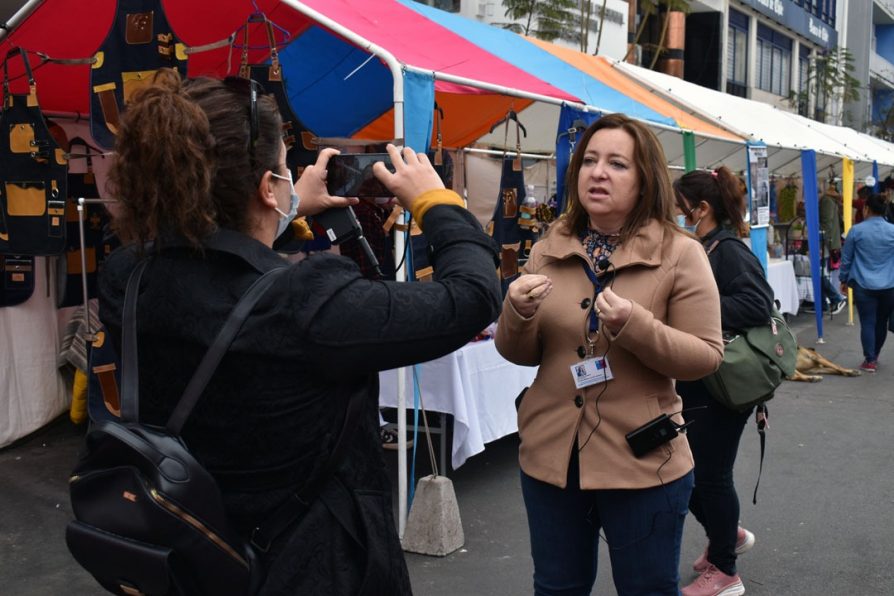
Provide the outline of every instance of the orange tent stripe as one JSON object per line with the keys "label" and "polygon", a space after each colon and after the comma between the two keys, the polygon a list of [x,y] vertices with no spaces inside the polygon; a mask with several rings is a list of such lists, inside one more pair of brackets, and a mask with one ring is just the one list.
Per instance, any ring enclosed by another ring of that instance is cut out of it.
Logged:
{"label": "orange tent stripe", "polygon": [[[505,117],[509,109],[520,111],[529,106],[534,101],[491,94],[462,95],[437,91],[435,99],[444,112],[444,119],[442,123],[442,142],[445,147],[454,148],[463,147],[471,144],[487,133],[492,125]],[[389,139],[394,137],[394,115],[393,108],[353,135],[355,138],[370,139]],[[436,144],[436,130],[433,125],[432,136],[432,145]]]}
{"label": "orange tent stripe", "polygon": [[744,141],[741,137],[691,114],[654,94],[613,67],[608,61],[601,57],[589,55],[530,37],[525,37],[526,40],[607,85],[663,115],[673,118],[679,127],[697,132],[708,134],[734,141]]}

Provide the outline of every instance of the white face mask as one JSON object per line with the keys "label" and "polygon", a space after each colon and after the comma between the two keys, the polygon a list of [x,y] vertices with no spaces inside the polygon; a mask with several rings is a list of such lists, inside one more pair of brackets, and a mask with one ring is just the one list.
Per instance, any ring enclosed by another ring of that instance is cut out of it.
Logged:
{"label": "white face mask", "polygon": [[290,169],[287,177],[271,172],[271,176],[279,179],[288,181],[290,190],[290,209],[287,214],[277,207],[275,209],[281,216],[279,220],[275,238],[277,238],[283,234],[290,223],[294,220],[297,215],[297,211],[300,199],[295,191]]}

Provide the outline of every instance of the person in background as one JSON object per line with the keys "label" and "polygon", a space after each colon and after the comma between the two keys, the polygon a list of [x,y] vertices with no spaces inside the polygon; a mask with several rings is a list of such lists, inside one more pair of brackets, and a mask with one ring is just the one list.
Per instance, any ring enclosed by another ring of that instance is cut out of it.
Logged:
{"label": "person in background", "polygon": [[860,369],[873,374],[877,370],[879,353],[887,338],[889,320],[894,310],[894,227],[883,219],[887,203],[882,195],[874,194],[867,199],[863,209],[864,221],[852,227],[847,236],[842,253],[840,276],[841,288],[844,293],[848,287],[852,288],[861,328],[860,336],[864,359]]}
{"label": "person in background", "polygon": [[874,193],[873,188],[865,185],[858,189],[856,198],[852,201],[853,217],[853,224],[861,223],[864,219],[863,213],[863,209],[866,203],[866,199]]}
{"label": "person in background", "polygon": [[[734,596],[746,592],[736,566],[737,556],[749,550],[755,542],[754,534],[739,526],[740,506],[733,479],[733,471],[741,436],[752,410],[739,413],[727,408],[714,399],[702,381],[677,380],[676,386],[691,425],[686,429],[695,462],[695,484],[688,507],[703,527],[708,539],[708,546],[692,565],[700,577],[682,589],[683,596]],[[675,181],[674,188],[682,225],[689,226],[705,247],[720,295],[721,324],[724,331],[735,331],[766,323],[770,318],[774,296],[757,258],[745,244],[737,239],[745,234],[744,211],[734,174],[724,166],[713,172],[691,171]]]}
{"label": "person in background", "polygon": [[619,595],[678,594],[681,537],[692,485],[692,456],[683,434],[652,444],[637,458],[625,436],[663,416],[671,417],[664,430],[683,423],[682,404],[674,389],[674,379],[698,379],[717,369],[722,359],[719,300],[703,248],[676,225],[673,212],[673,193],[661,144],[646,126],[620,113],[601,117],[584,132],[569,165],[566,211],[534,246],[521,276],[510,284],[495,336],[497,350],[509,361],[522,365],[540,365],[537,377],[520,401],[518,417],[522,495],[526,506],[534,568],[535,595],[589,595],[596,578],[599,541],[604,530],[616,590]]}
{"label": "person in background", "polygon": [[837,264],[840,259],[841,241],[841,209],[840,205],[841,197],[837,190],[834,186],[829,186],[820,198],[819,207],[820,228],[823,232],[823,240],[826,259],[823,265],[824,270],[821,281],[822,294],[820,305],[824,310],[828,307],[829,311],[832,315],[840,313],[846,305],[846,298],[839,293],[829,276],[834,262]]}
{"label": "person in background", "polygon": [[144,258],[150,259],[141,283],[138,312],[140,421],[163,426],[199,362],[242,294],[266,271],[286,267],[249,315],[182,431],[193,455],[218,479],[229,519],[245,541],[255,540],[254,530],[305,486],[330,459],[350,401],[362,399],[361,421],[348,434],[345,454],[331,481],[346,497],[339,503],[314,499],[297,522],[277,528],[276,537],[257,550],[267,577],[259,594],[343,595],[412,593],[392,511],[392,501],[378,433],[377,372],[436,358],[458,349],[498,315],[501,297],[492,242],[455,193],[446,190],[424,154],[387,146],[396,171],[390,174],[382,163],[375,163],[374,173],[424,228],[433,250],[434,282],[418,284],[366,280],[351,259],[323,252],[289,265],[271,246],[294,217],[355,202],[328,195],[325,182],[328,159],[337,151],[326,149],[293,186],[286,163],[281,119],[272,96],[254,92],[259,84],[242,78],[182,80],[175,70],[160,69],[151,84],[132,96],[117,136],[111,187],[122,203],[115,229],[128,244],[108,257],[100,281],[101,318],[116,345],[120,343],[125,288],[132,269]]}

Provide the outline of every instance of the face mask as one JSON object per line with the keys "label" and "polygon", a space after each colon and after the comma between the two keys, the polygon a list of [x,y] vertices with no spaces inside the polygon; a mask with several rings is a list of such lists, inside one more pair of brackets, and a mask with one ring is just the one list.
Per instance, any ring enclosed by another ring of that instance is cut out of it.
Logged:
{"label": "face mask", "polygon": [[696,230],[701,220],[701,218],[692,225],[688,225],[686,222],[686,216],[682,214],[678,214],[676,217],[677,225],[680,227],[693,234],[697,234]]}
{"label": "face mask", "polygon": [[295,191],[291,175],[290,169],[288,178],[271,172],[272,176],[279,179],[288,181],[290,190],[290,209],[288,213],[284,212],[277,207],[275,209],[281,216],[279,220],[275,238],[277,238],[283,234],[290,223],[294,220],[297,215],[297,211],[299,203],[299,197]]}

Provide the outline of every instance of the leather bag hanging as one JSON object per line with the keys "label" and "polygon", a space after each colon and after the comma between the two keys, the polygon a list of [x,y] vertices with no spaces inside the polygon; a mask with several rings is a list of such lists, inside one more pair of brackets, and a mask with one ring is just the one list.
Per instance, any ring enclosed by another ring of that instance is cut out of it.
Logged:
{"label": "leather bag hanging", "polygon": [[[66,191],[67,161],[64,153],[51,135],[38,104],[36,87],[26,50],[14,47],[7,55],[3,65],[3,111],[0,117],[0,254],[39,256],[58,255],[64,251],[66,236],[64,214]],[[11,93],[9,86],[8,62],[16,53],[21,56],[30,91],[23,95]]]}
{"label": "leather bag hanging", "polygon": [[111,29],[96,54],[91,69],[91,92],[90,115],[91,133],[96,144],[105,149],[112,149],[122,113],[134,92],[150,83],[156,70],[163,67],[175,68],[185,77],[187,57],[184,46],[173,32],[162,8],[161,0],[118,0],[114,19]]}
{"label": "leather bag hanging", "polygon": [[[251,16],[243,26],[242,44],[239,76],[254,80],[260,84],[266,93],[273,95],[283,121],[283,139],[287,149],[286,162],[293,175],[293,179],[297,180],[305,167],[314,163],[317,156],[317,149],[314,143],[316,136],[302,122],[295,113],[288,98],[274,33],[274,24],[264,15],[259,13]],[[249,64],[249,28],[254,23],[260,23],[266,31],[270,55],[270,64]]]}
{"label": "leather bag hanging", "polygon": [[20,255],[0,255],[0,296],[0,307],[17,305],[26,302],[31,296],[34,289],[34,258]]}

